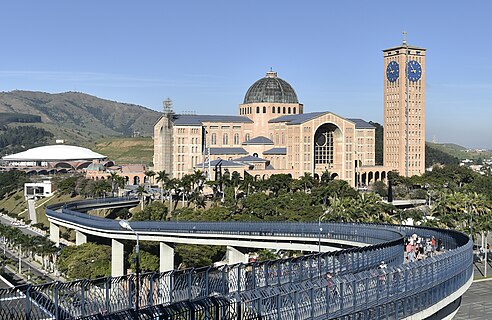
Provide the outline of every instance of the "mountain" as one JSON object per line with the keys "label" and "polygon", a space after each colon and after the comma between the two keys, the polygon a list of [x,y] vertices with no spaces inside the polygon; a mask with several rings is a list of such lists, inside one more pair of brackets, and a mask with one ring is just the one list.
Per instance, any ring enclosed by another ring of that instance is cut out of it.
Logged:
{"label": "mountain", "polygon": [[39,116],[42,123],[17,123],[8,125],[27,125],[40,127],[53,133],[56,139],[64,139],[68,143],[80,143],[92,141],[107,136],[119,136],[128,137],[136,134],[142,136],[153,136],[153,126],[160,116],[159,112],[137,105],[112,101],[77,92],[71,92],[52,94],[43,92],[17,91],[0,92],[0,113],[11,114],[19,113]]}

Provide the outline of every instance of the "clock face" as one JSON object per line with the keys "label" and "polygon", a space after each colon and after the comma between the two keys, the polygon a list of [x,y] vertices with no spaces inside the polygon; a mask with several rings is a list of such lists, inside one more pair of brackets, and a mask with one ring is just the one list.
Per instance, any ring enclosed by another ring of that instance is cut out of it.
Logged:
{"label": "clock face", "polygon": [[407,69],[407,76],[409,80],[414,82],[419,80],[421,77],[422,73],[422,69],[420,64],[415,60],[412,60],[408,62]]}
{"label": "clock face", "polygon": [[393,82],[394,82],[398,79],[399,75],[399,66],[397,62],[393,61],[391,61],[388,65],[387,67],[386,74],[388,81]]}

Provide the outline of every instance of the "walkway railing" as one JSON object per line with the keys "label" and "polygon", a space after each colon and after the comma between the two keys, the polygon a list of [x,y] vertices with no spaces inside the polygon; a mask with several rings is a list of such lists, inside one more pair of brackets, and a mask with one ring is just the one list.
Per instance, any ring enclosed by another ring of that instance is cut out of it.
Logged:
{"label": "walkway railing", "polygon": [[[362,319],[387,318],[400,318],[417,313],[455,292],[466,284],[472,275],[472,245],[467,236],[455,231],[426,228],[363,224],[323,224],[324,237],[372,244],[365,247],[264,262],[231,265],[218,268],[211,267],[145,274],[140,277],[141,284],[140,303],[142,314],[155,314],[151,318],[167,314],[164,319],[192,318],[217,319],[321,319],[356,316]],[[0,290],[0,318],[23,319],[54,319],[104,317],[108,318],[119,313],[131,315],[135,297],[135,275],[88,280],[81,280],[65,283],[55,282],[42,285],[30,285]],[[284,235],[308,238],[318,238],[318,225],[310,223],[209,223],[183,222],[135,222],[131,225],[140,232],[178,232],[191,235],[205,233],[244,235]],[[413,263],[403,263],[403,234],[410,235],[414,233],[426,238],[435,237],[442,240],[447,252]],[[118,222],[76,212],[72,204],[48,207],[48,216],[93,228],[105,228],[119,232]],[[390,266],[385,270],[375,269],[382,259]],[[331,279],[325,278],[328,272],[335,276]],[[109,203],[118,199],[103,199]]]}

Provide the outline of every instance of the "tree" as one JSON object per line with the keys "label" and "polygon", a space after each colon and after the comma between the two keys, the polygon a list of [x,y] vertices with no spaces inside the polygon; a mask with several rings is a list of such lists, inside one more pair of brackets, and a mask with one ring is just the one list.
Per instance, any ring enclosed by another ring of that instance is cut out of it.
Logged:
{"label": "tree", "polygon": [[161,202],[165,201],[164,200],[164,188],[166,185],[166,188],[169,181],[169,174],[168,174],[164,171],[159,171],[158,173],[157,171],[157,176],[156,181],[160,184],[161,198]]}
{"label": "tree", "polygon": [[147,171],[145,171],[144,175],[145,173],[145,175],[148,179],[148,183],[151,183],[152,178],[157,174],[154,171],[150,170]]}
{"label": "tree", "polygon": [[58,259],[58,267],[60,271],[67,275],[68,278],[75,279],[82,279],[86,278],[93,279],[111,275],[111,246],[101,245],[93,243],[86,243],[78,246],[68,246],[62,249],[61,253]]}
{"label": "tree", "polygon": [[[159,271],[160,266],[160,262],[159,257],[141,248],[139,251],[139,258],[140,262],[139,267],[142,272],[148,272]],[[135,258],[136,254],[135,247],[132,252],[129,256],[128,261],[131,269],[136,271],[136,263]]]}
{"label": "tree", "polygon": [[140,221],[162,221],[166,220],[168,212],[168,209],[163,203],[159,202],[153,202],[147,206],[142,210],[134,213],[132,217],[133,220]]}
{"label": "tree", "polygon": [[145,209],[144,208],[144,198],[145,188],[141,185],[139,185],[136,190],[138,197],[140,200],[141,206],[141,210]]}

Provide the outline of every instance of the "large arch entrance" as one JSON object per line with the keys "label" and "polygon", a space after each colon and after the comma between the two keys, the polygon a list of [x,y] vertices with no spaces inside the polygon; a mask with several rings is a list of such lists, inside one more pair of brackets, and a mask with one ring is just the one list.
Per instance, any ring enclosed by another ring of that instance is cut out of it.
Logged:
{"label": "large arch entrance", "polygon": [[326,171],[334,174],[339,175],[338,169],[338,165],[341,161],[338,155],[341,149],[341,143],[343,142],[342,133],[339,127],[332,123],[325,123],[318,127],[314,136],[314,150],[313,150],[315,173],[321,174]]}

